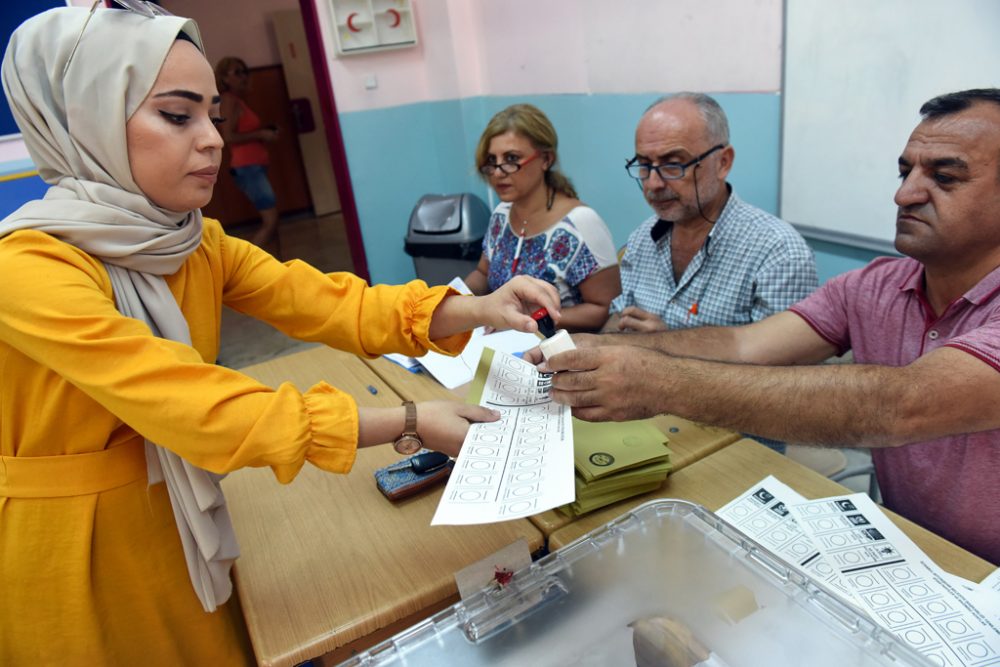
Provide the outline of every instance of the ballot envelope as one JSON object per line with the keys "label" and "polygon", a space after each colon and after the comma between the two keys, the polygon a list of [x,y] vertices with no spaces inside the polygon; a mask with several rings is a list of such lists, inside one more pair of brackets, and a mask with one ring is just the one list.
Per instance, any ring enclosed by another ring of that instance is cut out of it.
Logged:
{"label": "ballot envelope", "polygon": [[636,665],[790,666],[931,666],[932,662],[868,619],[853,603],[795,569],[706,508],[685,501],[661,499],[647,502],[521,570],[503,587],[496,583],[341,664],[353,667],[401,665],[411,666]]}

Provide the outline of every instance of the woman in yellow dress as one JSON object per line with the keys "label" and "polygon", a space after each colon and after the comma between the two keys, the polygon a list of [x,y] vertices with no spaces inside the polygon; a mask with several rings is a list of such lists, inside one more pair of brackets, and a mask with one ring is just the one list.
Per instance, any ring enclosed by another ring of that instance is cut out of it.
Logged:
{"label": "woman in yellow dress", "polygon": [[[3,60],[3,85],[33,160],[50,188],[43,200],[29,202],[0,223],[0,562],[0,664],[146,664],[201,665],[245,664],[253,658],[231,596],[229,569],[238,552],[218,482],[219,475],[246,466],[269,466],[280,481],[289,482],[306,462],[336,474],[350,471],[357,448],[392,441],[404,429],[404,408],[359,409],[350,396],[323,382],[302,393],[287,382],[276,390],[216,364],[223,304],[266,321],[290,335],[367,356],[393,351],[418,356],[428,349],[457,354],[476,325],[536,330],[528,312],[540,305],[557,314],[558,298],[551,286],[525,277],[486,297],[466,297],[416,281],[400,286],[370,286],[350,273],[323,274],[298,260],[282,264],[250,243],[226,236],[218,222],[202,218],[199,208],[209,201],[220,163],[219,95],[194,22],[177,17],[147,15],[129,11],[61,8],[36,16],[15,31]],[[497,418],[487,409],[436,401],[417,406],[417,431],[428,447],[455,455],[471,422]]]}

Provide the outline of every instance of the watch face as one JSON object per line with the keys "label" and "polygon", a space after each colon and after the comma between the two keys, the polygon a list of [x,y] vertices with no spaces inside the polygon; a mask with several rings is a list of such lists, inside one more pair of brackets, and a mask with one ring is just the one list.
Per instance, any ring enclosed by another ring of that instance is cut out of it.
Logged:
{"label": "watch face", "polygon": [[394,444],[394,448],[396,452],[402,455],[410,455],[415,453],[422,448],[422,444],[420,440],[412,436],[406,435],[402,435]]}

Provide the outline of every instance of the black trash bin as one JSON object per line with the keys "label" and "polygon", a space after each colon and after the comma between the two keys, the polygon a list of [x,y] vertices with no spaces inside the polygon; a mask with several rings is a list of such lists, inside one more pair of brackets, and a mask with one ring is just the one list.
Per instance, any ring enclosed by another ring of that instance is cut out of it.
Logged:
{"label": "black trash bin", "polygon": [[426,194],[416,204],[411,214],[404,249],[412,257],[417,277],[431,285],[442,285],[448,283],[457,276],[464,279],[477,265],[481,256],[482,244],[490,218],[489,208],[479,197],[471,193],[447,195]]}

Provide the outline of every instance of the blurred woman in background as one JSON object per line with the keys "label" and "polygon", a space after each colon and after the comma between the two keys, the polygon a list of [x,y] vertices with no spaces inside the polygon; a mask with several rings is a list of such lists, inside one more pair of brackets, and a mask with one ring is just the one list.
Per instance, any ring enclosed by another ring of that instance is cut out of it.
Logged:
{"label": "blurred woman in background", "polygon": [[249,72],[245,61],[235,57],[224,57],[215,66],[217,86],[222,96],[220,132],[231,154],[230,169],[238,187],[249,199],[261,217],[261,226],[251,240],[256,245],[264,248],[273,240],[276,245],[276,256],[280,256],[280,240],[277,234],[279,217],[275,195],[267,174],[269,155],[267,144],[275,141],[279,133],[274,124],[264,125],[258,115],[248,106],[243,97],[249,89]]}

